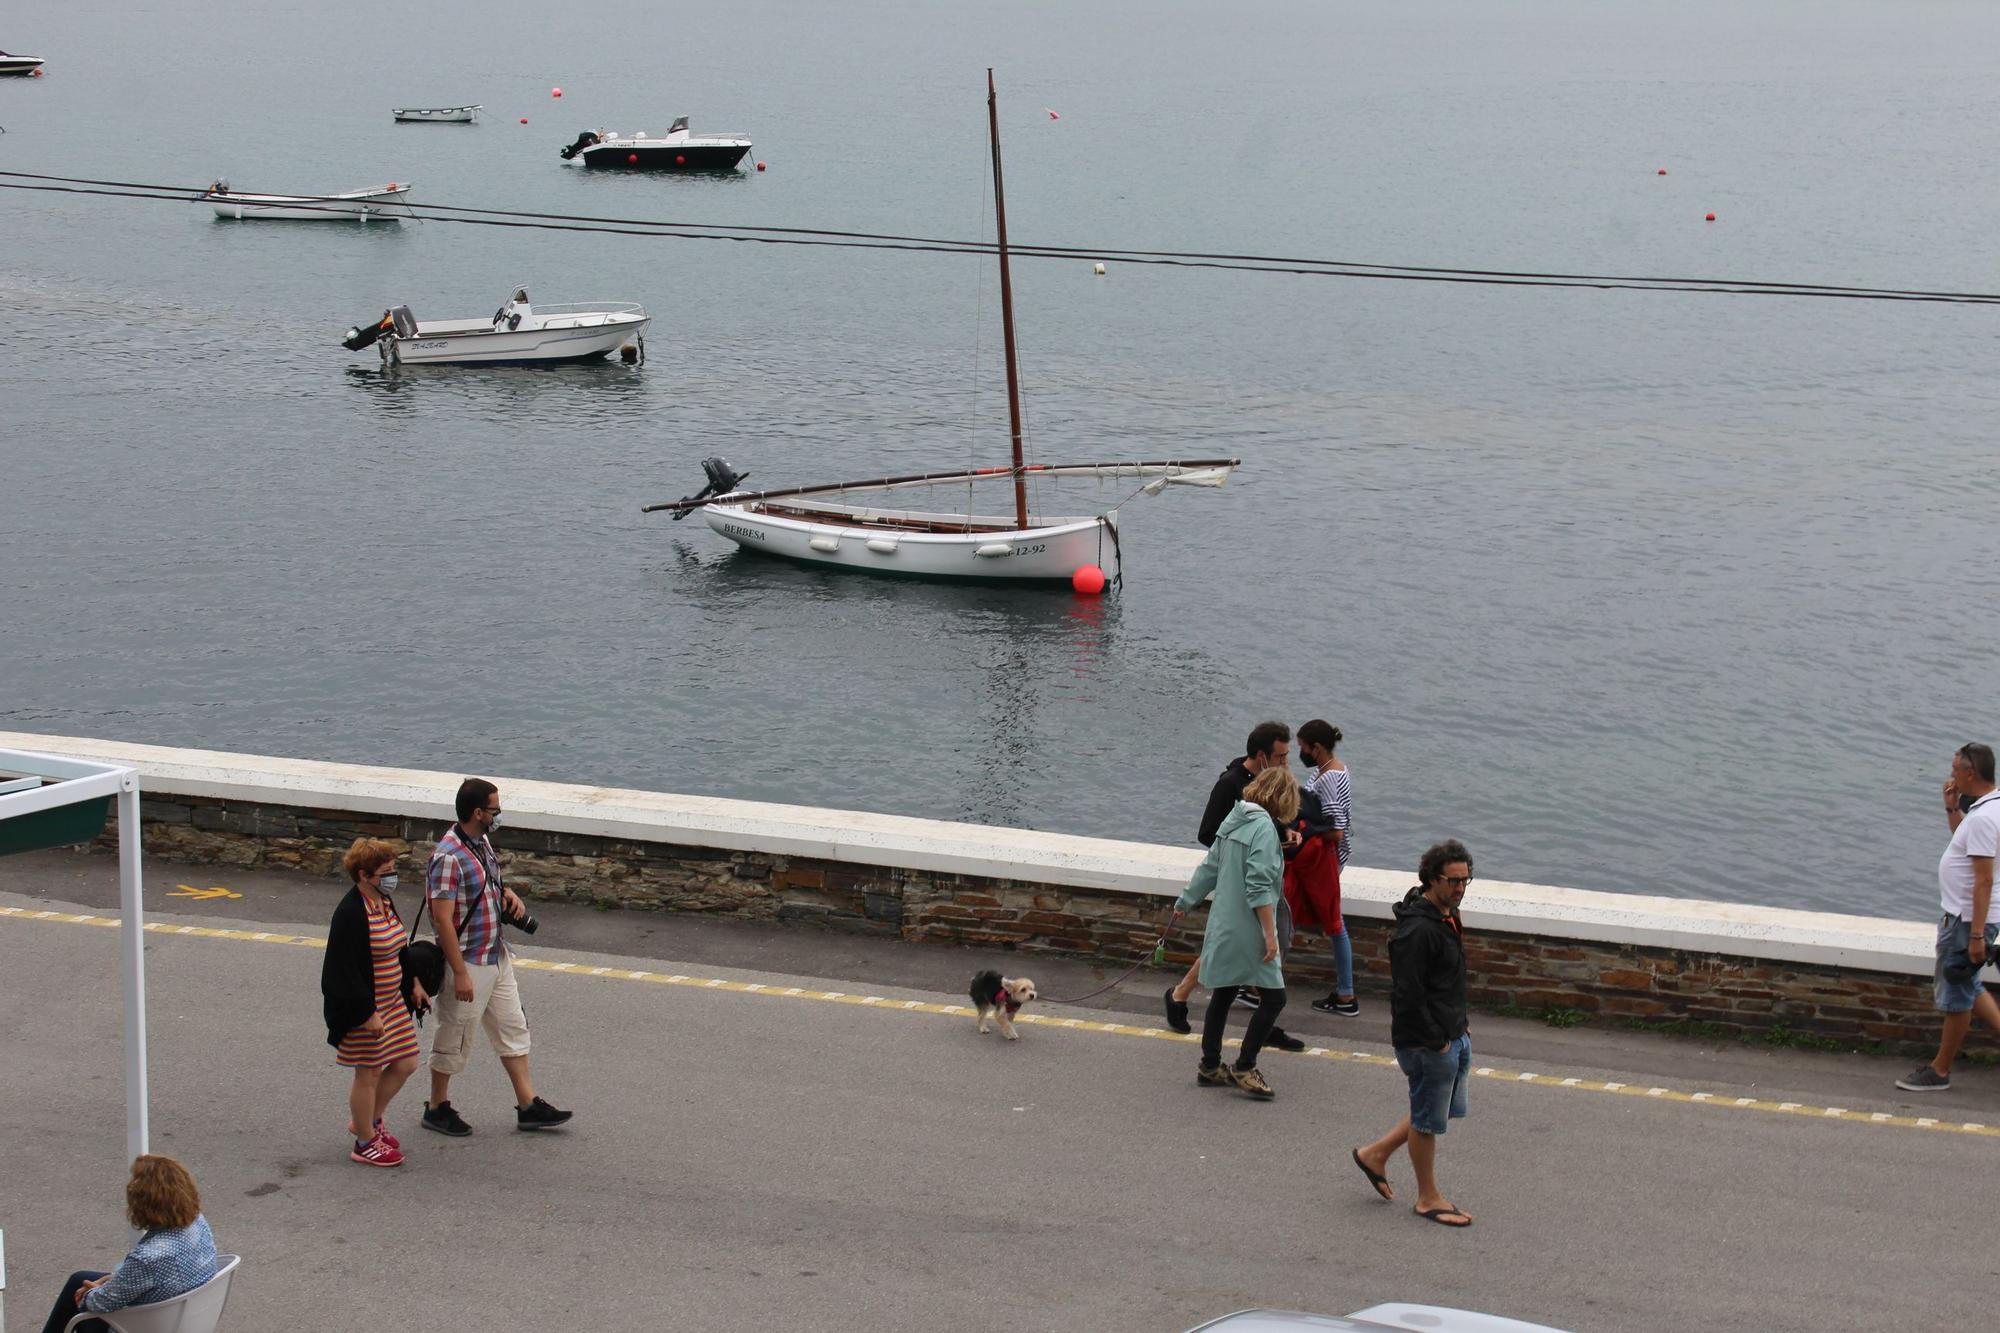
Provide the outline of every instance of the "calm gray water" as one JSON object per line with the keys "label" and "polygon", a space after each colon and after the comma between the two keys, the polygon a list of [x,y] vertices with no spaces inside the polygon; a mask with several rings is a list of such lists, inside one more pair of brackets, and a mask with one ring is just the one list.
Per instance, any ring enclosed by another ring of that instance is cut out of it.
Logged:
{"label": "calm gray water", "polygon": [[[770,799],[1187,843],[1211,780],[1257,718],[1327,716],[1346,730],[1362,863],[1405,867],[1437,836],[1466,838],[1482,876],[1900,915],[1932,911],[1939,784],[1960,741],[1995,737],[1987,633],[1997,312],[1987,308],[1479,288],[1027,261],[1015,271],[1030,429],[1041,458],[1239,453],[1247,464],[1225,491],[1178,491],[1125,508],[1127,585],[1115,598],[878,582],[768,563],[637,507],[694,490],[712,451],[774,484],[1002,460],[1005,420],[992,266],[977,259],[479,228],[218,223],[194,204],[0,194],[0,727]],[[47,78],[0,82],[0,168],[307,192],[410,179],[423,202],[976,237],[990,228],[982,77],[999,68],[1013,238],[1030,243],[1282,253],[1380,262],[1993,289],[2000,11],[1980,3],[1595,4],[739,3],[705,13],[623,5],[609,26],[550,4],[297,4],[78,4],[11,12],[0,45],[47,56]],[[645,367],[383,374],[336,339],[396,301],[434,318],[488,312],[519,282],[541,300],[640,299],[656,317]],[[770,171],[719,180],[585,176],[555,155],[583,127],[663,130],[673,115],[752,135]],[[390,106],[468,100],[489,108],[473,128],[392,125]]]}

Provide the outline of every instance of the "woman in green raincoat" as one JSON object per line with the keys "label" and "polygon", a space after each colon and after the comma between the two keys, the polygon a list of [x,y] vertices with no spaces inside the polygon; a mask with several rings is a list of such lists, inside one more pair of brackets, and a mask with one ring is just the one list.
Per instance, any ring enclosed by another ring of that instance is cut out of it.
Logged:
{"label": "woman in green raincoat", "polygon": [[[1183,913],[1207,899],[1211,904],[1201,953],[1199,981],[1211,994],[1203,1026],[1198,1081],[1201,1086],[1236,1087],[1257,1099],[1269,1100],[1276,1094],[1256,1067],[1257,1058],[1286,1001],[1276,928],[1276,910],[1282,896],[1283,858],[1278,825],[1289,825],[1297,816],[1300,798],[1296,781],[1285,767],[1274,767],[1257,774],[1220,827],[1215,841],[1175,905]],[[1250,1019],[1233,1069],[1222,1064],[1221,1045],[1231,1004],[1240,988],[1257,986],[1263,997]]]}

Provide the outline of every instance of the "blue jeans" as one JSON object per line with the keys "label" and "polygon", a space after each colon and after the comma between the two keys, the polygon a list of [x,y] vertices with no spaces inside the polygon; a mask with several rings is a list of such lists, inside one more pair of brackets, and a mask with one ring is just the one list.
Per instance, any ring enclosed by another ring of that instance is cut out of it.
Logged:
{"label": "blue jeans", "polygon": [[1332,937],[1336,969],[1336,995],[1340,997],[1350,997],[1354,996],[1353,971],[1353,956],[1351,940],[1343,920],[1341,930]]}
{"label": "blue jeans", "polygon": [[[62,1333],[72,1318],[82,1312],[76,1301],[76,1293],[83,1283],[107,1275],[97,1271],[80,1271],[72,1274],[58,1298],[44,1327],[44,1333]],[[101,1320],[91,1319],[79,1326],[81,1333],[108,1333],[108,1326]]]}
{"label": "blue jeans", "polygon": [[[1972,1010],[1982,987],[1979,977],[1983,969],[1972,966],[1969,954],[1970,923],[1951,912],[1940,915],[1936,941],[1936,963],[1934,992],[1936,1008],[1945,1013],[1962,1013]],[[2000,923],[1989,921],[1984,931],[1989,957],[1992,957],[1996,936],[2000,934]]]}
{"label": "blue jeans", "polygon": [[1395,1047],[1396,1060],[1408,1079],[1412,1130],[1432,1135],[1444,1135],[1449,1119],[1464,1118],[1468,1112],[1467,1090],[1471,1067],[1469,1033],[1451,1041],[1442,1052],[1416,1047]]}

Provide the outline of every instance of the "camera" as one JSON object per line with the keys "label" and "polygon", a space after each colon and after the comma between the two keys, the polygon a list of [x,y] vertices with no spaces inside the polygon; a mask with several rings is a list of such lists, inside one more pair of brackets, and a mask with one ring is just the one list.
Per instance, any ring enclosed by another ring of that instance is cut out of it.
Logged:
{"label": "camera", "polygon": [[506,925],[511,926],[527,934],[533,934],[537,932],[539,927],[538,919],[524,910],[518,914],[510,915],[506,913],[503,906],[501,921]]}

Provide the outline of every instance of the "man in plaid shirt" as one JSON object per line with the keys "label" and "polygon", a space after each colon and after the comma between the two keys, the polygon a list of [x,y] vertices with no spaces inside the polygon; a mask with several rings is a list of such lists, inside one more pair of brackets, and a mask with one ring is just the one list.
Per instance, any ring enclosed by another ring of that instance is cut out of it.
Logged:
{"label": "man in plaid shirt", "polygon": [[464,1069],[476,1028],[483,1026],[514,1087],[518,1130],[555,1128],[571,1119],[573,1113],[555,1108],[534,1093],[528,1060],[530,1042],[510,953],[500,929],[503,922],[527,915],[519,896],[505,888],[488,833],[500,823],[502,808],[495,784],[480,778],[466,778],[456,793],[457,822],[440,839],[428,864],[427,889],[433,924],[450,973],[439,1000],[439,1019],[431,1056],[431,1091],[421,1119],[426,1128],[458,1138],[473,1132],[448,1101],[450,1078]]}

